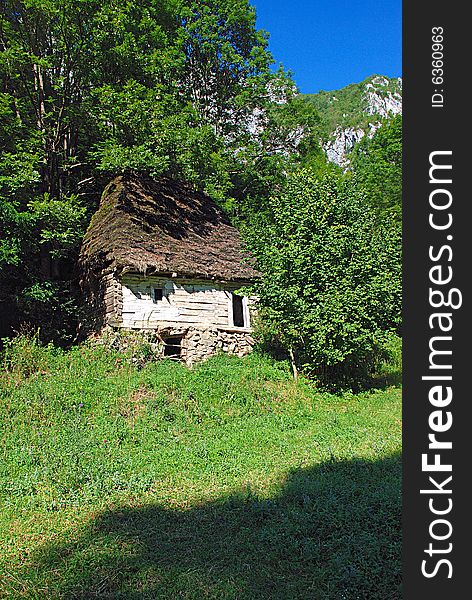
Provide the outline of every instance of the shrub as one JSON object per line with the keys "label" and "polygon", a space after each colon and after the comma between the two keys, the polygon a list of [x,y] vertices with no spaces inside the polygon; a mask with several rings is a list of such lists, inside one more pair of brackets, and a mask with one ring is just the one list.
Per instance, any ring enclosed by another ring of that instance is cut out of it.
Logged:
{"label": "shrub", "polygon": [[353,182],[329,173],[318,180],[309,169],[291,175],[283,192],[271,199],[269,214],[261,218],[249,234],[249,243],[264,277],[256,290],[259,296],[263,335],[286,349],[298,367],[325,384],[357,385],[374,372],[381,362],[386,334],[399,330],[401,319],[401,240],[399,225],[386,217],[380,224],[364,198],[356,191]]}
{"label": "shrub", "polygon": [[43,371],[47,369],[50,354],[59,351],[51,345],[44,346],[40,344],[39,337],[39,330],[34,331],[22,330],[13,338],[3,340],[4,345],[4,349],[2,353],[3,365],[3,370],[17,381],[20,381],[29,377],[35,373]]}

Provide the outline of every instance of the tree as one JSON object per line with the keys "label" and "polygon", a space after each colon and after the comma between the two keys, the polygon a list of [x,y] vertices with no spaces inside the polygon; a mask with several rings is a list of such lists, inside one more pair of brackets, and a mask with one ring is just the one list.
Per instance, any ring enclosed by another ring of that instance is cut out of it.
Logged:
{"label": "tree", "polygon": [[386,334],[399,330],[401,319],[401,254],[399,226],[387,218],[379,225],[373,212],[349,180],[328,173],[318,180],[310,169],[304,169],[292,175],[281,193],[271,198],[269,214],[262,217],[252,231],[247,232],[250,247],[257,259],[263,278],[256,290],[260,298],[262,333],[270,340],[282,345],[293,358],[295,365],[324,382],[355,382],[371,372]]}
{"label": "tree", "polygon": [[262,202],[275,182],[280,180],[288,158],[300,153],[291,128],[308,137],[311,117],[296,108],[296,89],[290,77],[281,70],[273,74],[266,33],[257,30],[255,12],[246,0],[141,0],[4,0],[0,6],[0,140],[3,152],[0,161],[0,277],[15,283],[8,293],[20,300],[49,303],[54,291],[72,286],[74,263],[82,235],[107,180],[124,171],[164,174],[192,182],[226,205],[234,215],[244,216]]}
{"label": "tree", "polygon": [[383,215],[388,212],[393,214],[397,220],[401,220],[402,200],[402,115],[397,115],[383,123],[371,139],[365,136],[353,150],[352,169],[358,183],[362,187],[369,202],[379,214]]}
{"label": "tree", "polygon": [[[138,52],[131,31],[136,21],[128,18],[133,10],[131,3],[101,2],[94,0],[5,0],[0,7],[0,137],[3,152],[0,161],[0,275],[5,293],[15,299],[24,316],[28,318],[34,313],[40,315],[39,302],[47,313],[55,300],[67,295],[62,305],[69,305],[73,264],[86,222],[85,213],[96,201],[100,184],[96,179],[91,150],[98,141],[100,133],[93,111],[96,104],[94,92],[99,84],[109,83],[118,84],[131,75]],[[110,39],[114,42],[105,52],[104,47]],[[142,41],[146,24],[139,28]],[[47,324],[55,321],[42,314]]]}

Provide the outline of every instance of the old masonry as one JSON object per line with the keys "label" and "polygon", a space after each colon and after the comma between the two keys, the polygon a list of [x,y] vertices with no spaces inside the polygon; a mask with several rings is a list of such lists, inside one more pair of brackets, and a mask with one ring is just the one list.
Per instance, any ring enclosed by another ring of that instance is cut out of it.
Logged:
{"label": "old masonry", "polygon": [[93,217],[82,245],[79,262],[86,317],[81,329],[88,334],[101,335],[105,332],[140,332],[153,338],[159,355],[184,360],[189,366],[222,350],[242,357],[250,351],[254,343],[251,327],[255,300],[238,292],[259,277],[251,258],[243,249],[239,233],[231,224],[224,213],[209,196],[194,190],[184,183],[164,178],[156,179],[140,176],[127,175],[115,178],[105,189],[98,209]]}

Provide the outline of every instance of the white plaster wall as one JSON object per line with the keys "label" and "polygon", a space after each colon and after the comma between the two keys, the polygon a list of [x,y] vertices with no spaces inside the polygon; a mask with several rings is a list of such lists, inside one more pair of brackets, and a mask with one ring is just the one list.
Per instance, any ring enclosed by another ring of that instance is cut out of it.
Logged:
{"label": "white plaster wall", "polygon": [[[237,286],[209,282],[172,279],[166,279],[155,277],[144,277],[129,274],[122,277],[122,297],[123,301],[122,318],[122,326],[132,328],[154,328],[163,323],[193,324],[198,325],[228,327],[233,326],[232,319],[231,291],[237,289]],[[164,298],[160,301],[154,302],[152,295],[152,287],[164,288]],[[245,326],[249,327],[249,313],[246,297],[244,300]]]}

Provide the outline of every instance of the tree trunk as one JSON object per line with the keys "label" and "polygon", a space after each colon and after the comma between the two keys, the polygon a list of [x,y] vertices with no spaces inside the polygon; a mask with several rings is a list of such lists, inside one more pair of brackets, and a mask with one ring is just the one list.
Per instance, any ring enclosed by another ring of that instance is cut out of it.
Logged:
{"label": "tree trunk", "polygon": [[299,375],[295,359],[295,355],[293,350],[291,347],[289,350],[289,355],[290,357],[294,380],[298,380]]}

